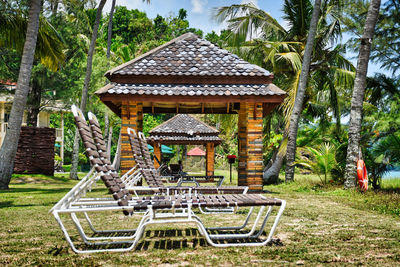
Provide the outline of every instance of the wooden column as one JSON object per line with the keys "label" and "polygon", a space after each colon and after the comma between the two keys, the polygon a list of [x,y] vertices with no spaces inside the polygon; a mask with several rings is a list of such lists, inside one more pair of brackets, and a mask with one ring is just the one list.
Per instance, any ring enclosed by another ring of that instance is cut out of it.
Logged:
{"label": "wooden column", "polygon": [[130,144],[128,139],[127,128],[134,128],[137,132],[142,131],[143,113],[142,109],[143,107],[142,103],[134,102],[123,101],[121,108],[121,118],[122,122],[121,127],[121,162],[120,166],[121,174],[124,174],[130,169],[134,166],[135,162],[134,162]]}
{"label": "wooden column", "polygon": [[214,174],[214,152],[215,148],[214,143],[207,143],[206,146],[206,176],[213,176]]}
{"label": "wooden column", "polygon": [[262,103],[253,103],[248,105],[248,114],[247,149],[247,156],[248,154],[247,163],[247,178],[249,190],[254,191],[262,191],[263,187],[263,121],[263,112]]}
{"label": "wooden column", "polygon": [[247,174],[246,170],[247,164],[247,104],[245,103],[240,103],[240,108],[238,116],[239,116],[238,121],[238,177],[238,185],[241,186],[247,186]]}
{"label": "wooden column", "polygon": [[[157,143],[154,143],[153,145],[154,153],[155,157],[156,157],[161,161],[161,144]],[[160,167],[160,165],[156,159],[157,158],[154,158],[154,166],[156,169]]]}
{"label": "wooden column", "polygon": [[238,184],[242,186],[249,186],[249,190],[254,191],[261,191],[263,186],[262,180],[263,172],[263,153],[262,127],[263,109],[261,103],[240,103],[239,118],[238,130],[239,128],[238,153],[239,157],[238,162]]}

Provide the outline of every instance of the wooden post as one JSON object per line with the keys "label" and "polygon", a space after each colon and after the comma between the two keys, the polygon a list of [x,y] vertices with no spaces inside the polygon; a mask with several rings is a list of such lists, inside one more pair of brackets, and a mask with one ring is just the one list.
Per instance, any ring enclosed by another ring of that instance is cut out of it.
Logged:
{"label": "wooden post", "polygon": [[263,173],[263,151],[262,128],[263,108],[261,103],[241,103],[239,113],[239,143],[238,148],[239,148],[238,184],[242,186],[248,186],[250,191],[262,191],[263,185],[262,179]]}
{"label": "wooden post", "polygon": [[247,144],[247,183],[250,191],[262,191],[263,187],[263,121],[263,110],[262,103],[252,103],[248,105],[248,110],[247,117],[248,115]]}
{"label": "wooden post", "polygon": [[239,130],[238,139],[238,185],[241,186],[247,186],[247,174],[246,170],[247,164],[247,103],[240,103],[240,106],[238,122],[238,132]]}
{"label": "wooden post", "polygon": [[[157,143],[154,143],[153,146],[154,152],[154,156],[161,161],[161,144]],[[154,166],[156,169],[160,167],[160,165],[156,159],[155,157],[154,160]]]}
{"label": "wooden post", "polygon": [[143,107],[142,103],[134,102],[123,101],[121,108],[121,118],[122,122],[121,127],[121,162],[120,166],[121,174],[125,174],[127,171],[133,167],[135,163],[133,159],[132,151],[130,145],[127,132],[127,128],[132,128],[137,131],[142,131],[143,114],[142,107]]}
{"label": "wooden post", "polygon": [[214,150],[215,148],[214,143],[207,143],[206,146],[206,176],[214,176]]}

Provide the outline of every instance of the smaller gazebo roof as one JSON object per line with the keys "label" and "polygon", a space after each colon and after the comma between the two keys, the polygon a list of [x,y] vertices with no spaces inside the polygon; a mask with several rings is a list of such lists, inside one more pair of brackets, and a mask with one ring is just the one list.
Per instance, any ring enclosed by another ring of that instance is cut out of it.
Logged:
{"label": "smaller gazebo roof", "polygon": [[187,156],[206,156],[206,152],[199,148],[200,147],[196,147],[192,149],[188,152],[187,151]]}
{"label": "smaller gazebo roof", "polygon": [[150,135],[148,139],[149,143],[177,144],[196,144],[213,143],[218,144],[223,141],[218,137],[219,131],[194,117],[190,115],[186,114],[179,114],[175,116],[149,131]]}

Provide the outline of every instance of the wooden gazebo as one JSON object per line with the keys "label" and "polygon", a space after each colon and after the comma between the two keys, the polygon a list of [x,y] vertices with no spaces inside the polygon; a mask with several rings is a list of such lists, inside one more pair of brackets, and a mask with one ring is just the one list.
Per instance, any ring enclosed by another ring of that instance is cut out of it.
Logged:
{"label": "wooden gazebo", "polygon": [[[222,140],[218,136],[220,132],[218,130],[191,116],[186,114],[179,114],[152,129],[149,133],[150,134],[148,141],[154,148],[154,153],[159,160],[161,157],[161,153],[160,148],[161,144],[170,145],[204,145],[206,148],[206,176],[214,176],[214,150],[216,145],[220,144]],[[155,166],[158,167],[158,163],[155,159]]]}
{"label": "wooden gazebo", "polygon": [[127,137],[127,128],[131,127],[142,131],[143,113],[166,113],[239,114],[238,158],[239,162],[238,173],[238,185],[248,185],[250,190],[257,191],[262,190],[263,161],[262,124],[264,116],[283,101],[286,93],[272,83],[273,75],[263,68],[249,63],[226,50],[222,49],[192,33],[187,33],[107,72],[106,77],[112,82],[96,92],[104,103],[122,119],[122,138],[121,169],[123,173],[134,165]]}

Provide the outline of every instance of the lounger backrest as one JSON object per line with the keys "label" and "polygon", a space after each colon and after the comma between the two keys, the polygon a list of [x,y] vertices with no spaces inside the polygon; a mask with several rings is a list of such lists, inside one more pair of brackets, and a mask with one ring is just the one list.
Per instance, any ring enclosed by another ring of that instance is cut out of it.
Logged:
{"label": "lounger backrest", "polygon": [[135,162],[139,167],[139,168],[143,170],[148,169],[146,162],[144,160],[141,149],[140,148],[139,139],[138,141],[137,135],[135,130],[131,128],[128,128],[127,131],[132,153],[134,157]]}
{"label": "lounger backrest", "polygon": [[76,125],[83,143],[91,164],[100,175],[101,178],[111,194],[112,194],[114,199],[117,200],[119,205],[124,206],[128,204],[128,202],[131,198],[128,191],[123,188],[121,188],[114,178],[110,173],[109,170],[101,159],[99,154],[95,143],[92,137],[91,131],[81,111],[77,107],[73,105],[72,107],[72,111],[74,115]]}
{"label": "lounger backrest", "polygon": [[143,155],[144,160],[147,166],[147,168],[153,171],[157,172],[157,170],[155,169],[153,160],[151,159],[150,152],[148,146],[148,144],[144,135],[142,132],[139,132],[138,135],[139,144]]}
{"label": "lounger backrest", "polygon": [[106,150],[106,146],[100,126],[96,116],[90,112],[88,113],[89,119],[90,131],[91,131],[96,148],[103,163],[105,168],[108,170],[108,175],[112,177],[113,182],[120,187],[122,192],[125,194],[124,198],[128,198],[130,200],[132,197],[128,190],[127,190],[124,182],[120,179],[119,175],[113,166],[111,162],[108,157],[108,154]]}
{"label": "lounger backrest", "polygon": [[161,179],[159,179],[158,175],[153,166],[153,168],[149,168],[149,167],[144,158],[143,150],[142,150],[139,137],[133,129],[129,128],[128,129],[128,135],[135,162],[139,165],[143,177],[146,181],[149,186],[152,187],[163,187],[164,185]]}

